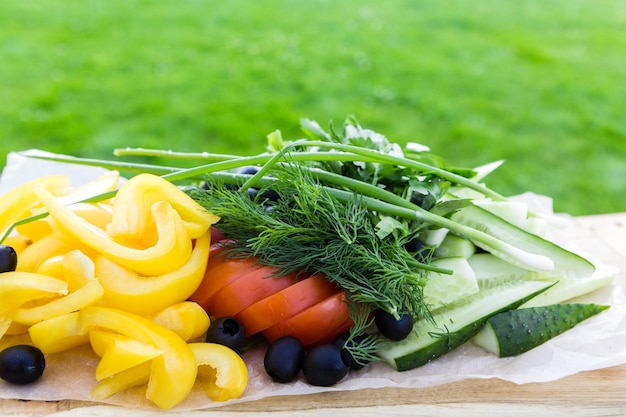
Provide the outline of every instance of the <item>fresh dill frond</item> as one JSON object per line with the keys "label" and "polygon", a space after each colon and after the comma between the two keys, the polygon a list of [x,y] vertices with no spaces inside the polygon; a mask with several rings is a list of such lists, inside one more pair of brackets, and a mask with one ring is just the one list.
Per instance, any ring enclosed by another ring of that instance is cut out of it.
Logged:
{"label": "fresh dill frond", "polygon": [[215,183],[205,192],[196,192],[193,196],[200,204],[222,218],[217,225],[230,240],[226,248],[231,256],[254,256],[262,263],[278,267],[286,273],[321,273],[342,288],[353,301],[384,309],[396,316],[407,312],[417,318],[428,315],[428,310],[423,298],[423,289],[427,276],[415,259],[393,239],[380,239],[376,233],[373,213],[367,210],[356,192],[350,201],[344,203],[336,199],[324,187],[305,171],[294,165],[277,169],[271,189],[279,195],[278,201],[252,201],[247,192],[230,190]]}

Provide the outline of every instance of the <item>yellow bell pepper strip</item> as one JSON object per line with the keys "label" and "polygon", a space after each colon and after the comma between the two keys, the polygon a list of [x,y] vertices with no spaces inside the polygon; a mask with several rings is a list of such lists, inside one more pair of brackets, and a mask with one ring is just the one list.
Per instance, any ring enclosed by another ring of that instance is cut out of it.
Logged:
{"label": "yellow bell pepper strip", "polygon": [[110,170],[101,175],[97,178],[81,186],[70,189],[67,193],[59,197],[62,204],[67,205],[73,204],[113,190],[117,189],[120,184],[120,178],[119,171],[115,170]]}
{"label": "yellow bell pepper strip", "polygon": [[64,255],[61,261],[62,273],[62,279],[68,283],[68,288],[70,292],[76,291],[86,285],[91,280],[95,278],[95,266],[92,259],[79,250],[72,250]]}
{"label": "yellow bell pepper strip", "polygon": [[240,397],[245,390],[248,380],[248,371],[245,363],[241,357],[233,350],[223,345],[211,343],[190,343],[189,346],[196,358],[198,366],[198,379],[208,396],[214,401],[224,401]]}
{"label": "yellow bell pepper strip", "polygon": [[25,303],[33,300],[68,294],[67,283],[59,279],[35,273],[15,271],[5,272],[0,274],[0,314],[3,312],[12,311]]}
{"label": "yellow bell pepper strip", "polygon": [[29,326],[28,326],[12,321],[6,330],[5,333],[6,336],[13,336],[27,334],[28,332]]}
{"label": "yellow bell pepper strip", "polygon": [[190,238],[194,239],[206,233],[210,226],[218,221],[219,217],[210,213],[176,186],[167,180],[153,174],[140,174],[133,177],[120,188],[114,200],[113,218],[107,229],[108,233],[115,238],[119,236],[132,239],[140,239],[150,227],[150,218],[146,215],[155,202],[162,201],[169,202],[180,215]]}
{"label": "yellow bell pepper strip", "polygon": [[56,221],[56,227],[64,233],[112,260],[142,275],[147,276],[161,275],[178,269],[188,260],[192,249],[192,244],[180,217],[169,203],[162,201],[154,203],[151,208],[152,215],[156,224],[159,239],[154,246],[143,249],[139,249],[125,246],[116,242],[102,230],[86,221],[58,202],[48,191],[41,187],[35,187],[35,193],[51,215]]}
{"label": "yellow bell pepper strip", "polygon": [[166,327],[178,334],[183,340],[188,341],[196,339],[205,334],[210,325],[210,317],[200,305],[191,301],[183,301],[169,306],[152,316],[153,321]]}
{"label": "yellow bell pepper strip", "polygon": [[[52,229],[49,222],[45,218],[23,223],[25,224],[16,225],[14,230],[20,236],[28,237],[33,242],[37,241],[52,233]],[[22,218],[32,217],[33,213],[29,213]],[[6,240],[8,241],[10,239],[10,235]]]}
{"label": "yellow bell pepper strip", "polygon": [[43,304],[32,307],[21,307],[15,310],[13,314],[13,321],[26,325],[32,325],[38,322],[76,311],[88,306],[94,304],[102,298],[104,294],[104,290],[97,279],[91,279],[83,287],[63,297],[55,299]]}
{"label": "yellow bell pepper strip", "polygon": [[172,331],[144,317],[116,309],[96,306],[90,306],[80,310],[80,323],[83,334],[94,328],[101,328],[111,330],[125,335],[147,344],[152,344],[155,348],[165,350],[163,354],[156,357],[151,361],[150,375],[146,392],[146,398],[162,409],[167,410],[182,402],[192,390],[197,373],[195,357],[188,344]]}
{"label": "yellow bell pepper strip", "polygon": [[145,362],[136,366],[117,373],[105,379],[101,380],[91,392],[90,394],[93,399],[97,401],[101,401],[113,395],[131,388],[142,386],[149,382],[151,371],[152,362]]}
{"label": "yellow bell pepper strip", "polygon": [[0,339],[11,327],[15,312],[19,307],[28,302],[67,294],[68,290],[67,285],[64,281],[44,275],[26,272],[12,271],[0,273]]}
{"label": "yellow bell pepper strip", "polygon": [[112,206],[101,203],[78,203],[68,206],[68,209],[91,224],[103,230],[106,230],[107,225],[112,221]]}
{"label": "yellow bell pepper strip", "polygon": [[22,251],[18,259],[18,262],[16,270],[26,272],[36,272],[41,265],[47,260],[55,256],[61,255],[75,248],[69,243],[52,232],[44,237],[34,242]]}
{"label": "yellow bell pepper strip", "polygon": [[12,235],[14,236],[9,236],[4,240],[3,244],[13,247],[19,258],[24,250],[31,245],[33,241],[30,237],[22,235]]}
{"label": "yellow bell pepper strip", "polygon": [[95,273],[105,290],[104,303],[108,306],[143,315],[153,314],[173,304],[186,300],[196,289],[202,281],[208,260],[210,247],[210,232],[206,232],[196,240],[192,253],[187,262],[178,269],[159,276],[141,277],[132,271],[110,260],[104,256],[98,256],[95,260]]}
{"label": "yellow bell pepper strip", "polygon": [[121,334],[102,330],[93,329],[89,333],[90,342],[92,347],[97,354],[100,353],[101,358],[97,365],[95,374],[96,380],[100,381],[113,375],[153,359],[158,356],[164,354],[165,350],[155,348],[153,345],[144,343]]}
{"label": "yellow bell pepper strip", "polygon": [[53,175],[30,181],[14,188],[0,197],[0,233],[3,233],[17,221],[25,217],[29,216],[28,211],[37,204],[38,199],[33,190],[38,185],[50,190],[53,194],[57,195],[59,190],[66,190],[71,186],[68,177],[63,175]]}
{"label": "yellow bell pepper strip", "polygon": [[62,352],[89,343],[89,335],[82,333],[79,324],[79,312],[73,312],[71,313],[59,316],[40,322],[29,327],[28,332],[33,345],[39,348],[45,354]]}
{"label": "yellow bell pepper strip", "polygon": [[36,273],[47,275],[64,280],[68,285],[69,292],[73,292],[82,287],[91,279],[95,279],[95,266],[92,260],[81,251],[77,250],[72,250],[63,255],[53,256],[42,263],[37,270]]}

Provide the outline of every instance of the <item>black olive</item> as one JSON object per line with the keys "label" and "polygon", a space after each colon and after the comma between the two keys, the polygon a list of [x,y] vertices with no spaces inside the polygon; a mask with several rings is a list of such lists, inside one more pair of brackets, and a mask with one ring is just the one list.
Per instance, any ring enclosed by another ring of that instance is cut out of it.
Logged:
{"label": "black olive", "polygon": [[30,345],[16,345],[7,348],[0,352],[0,378],[8,382],[18,384],[28,384],[34,382],[43,374],[45,367],[45,359],[43,354],[40,349]]}
{"label": "black olive", "polygon": [[247,341],[244,328],[238,320],[232,317],[223,317],[215,320],[209,327],[206,334],[205,341],[211,343],[217,343],[228,347],[237,352],[240,352],[244,347]]}
{"label": "black olive", "polygon": [[350,360],[346,351],[335,344],[324,344],[313,347],[306,355],[302,366],[302,370],[306,380],[309,384],[317,386],[332,386],[346,376],[350,368],[349,364]]}
{"label": "black olive", "polygon": [[409,314],[401,314],[399,319],[398,319],[388,312],[382,309],[376,309],[374,312],[374,319],[376,326],[381,334],[389,339],[396,341],[402,340],[408,336],[413,327],[413,317]]}
{"label": "black olive", "polygon": [[244,166],[246,167],[242,167],[239,169],[237,171],[238,174],[248,175],[252,175],[256,174],[259,170],[261,168],[254,166]]}
{"label": "black olive", "polygon": [[275,202],[279,200],[280,198],[279,194],[274,190],[270,189],[265,189],[260,195],[258,198],[261,203],[262,203],[267,200]]}
{"label": "black olive", "polygon": [[367,338],[367,334],[360,334],[354,337],[346,344],[351,333],[347,332],[338,336],[333,342],[336,345],[340,347],[347,353],[351,370],[358,370],[364,367],[365,364],[360,362],[356,361],[350,352],[351,351],[345,347],[358,347],[361,342]]}
{"label": "black olive", "polygon": [[429,247],[422,241],[419,239],[415,238],[412,239],[404,245],[404,248],[416,258],[419,261],[423,262],[427,260],[432,249]]}
{"label": "black olive", "polygon": [[6,272],[15,271],[17,264],[17,255],[13,247],[6,245],[0,245],[0,272]]}
{"label": "black olive", "polygon": [[284,336],[271,343],[266,351],[264,358],[264,367],[267,374],[271,377],[273,381],[281,383],[287,383],[293,381],[300,371],[305,354],[303,345],[297,338],[290,336]]}

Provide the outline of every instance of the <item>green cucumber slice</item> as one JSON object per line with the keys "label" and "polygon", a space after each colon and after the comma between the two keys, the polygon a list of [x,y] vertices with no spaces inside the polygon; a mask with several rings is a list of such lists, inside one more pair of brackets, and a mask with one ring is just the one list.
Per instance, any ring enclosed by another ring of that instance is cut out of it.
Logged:
{"label": "green cucumber slice", "polygon": [[515,308],[550,287],[553,283],[544,281],[514,280],[501,282],[458,301],[433,313],[432,320],[422,319],[416,322],[412,331],[404,340],[394,343],[388,348],[378,353],[381,358],[399,371],[406,371],[424,365],[466,342],[478,333],[490,316]]}
{"label": "green cucumber slice", "polygon": [[528,217],[528,205],[525,203],[509,201],[476,200],[472,202],[479,207],[492,213],[510,223],[520,228],[525,229],[527,217]]}
{"label": "green cucumber slice", "polygon": [[477,253],[468,258],[468,262],[475,274],[477,281],[489,280],[497,278],[500,279],[524,279],[529,277],[530,273],[531,272],[501,259],[490,253]]}
{"label": "green cucumber slice", "polygon": [[515,356],[528,351],[546,342],[556,336],[572,328],[581,322],[605,310],[610,306],[604,305],[575,303],[577,304],[554,304],[546,306],[525,308],[507,311],[489,318],[486,324],[472,340],[474,344],[489,352],[501,357]]}
{"label": "green cucumber slice", "polygon": [[560,278],[554,286],[523,304],[520,308],[533,307],[560,303],[587,294],[604,287],[610,285],[620,272],[619,268],[603,264],[600,264],[592,276],[587,278]]}
{"label": "green cucumber slice", "polygon": [[[501,240],[532,254],[546,256],[554,262],[554,268],[549,272],[552,276],[561,277],[583,278],[592,276],[595,268],[593,264],[584,258],[534,234],[530,233],[475,205],[468,205],[451,215],[451,219],[472,228],[489,234]],[[473,242],[478,246],[507,261],[516,264],[513,260],[501,253],[495,248],[481,246],[478,242]]]}
{"label": "green cucumber slice", "polygon": [[479,289],[474,272],[465,258],[461,257],[452,257],[448,258],[435,259],[430,263],[434,266],[452,271],[452,274],[442,274],[434,272],[429,273],[428,281],[424,287],[423,292],[424,300],[428,305],[431,312],[454,302],[469,295],[476,293]]}
{"label": "green cucumber slice", "polygon": [[454,257],[461,257],[468,258],[476,252],[476,247],[470,240],[448,233],[441,243],[435,250],[434,256],[439,258]]}

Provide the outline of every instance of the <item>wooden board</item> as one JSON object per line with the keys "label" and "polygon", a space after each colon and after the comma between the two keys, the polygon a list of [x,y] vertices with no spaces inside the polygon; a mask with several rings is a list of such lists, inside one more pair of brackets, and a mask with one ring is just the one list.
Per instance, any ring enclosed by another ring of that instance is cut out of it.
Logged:
{"label": "wooden board", "polygon": [[[272,415],[277,416],[361,416],[365,415],[388,416],[450,416],[459,414],[489,416],[626,416],[626,364],[600,370],[580,373],[550,383],[534,383],[519,385],[499,380],[467,380],[425,389],[398,389],[386,388],[324,393],[302,396],[276,397],[203,411],[185,412],[184,416],[221,416],[240,417]],[[593,253],[607,263],[621,268],[620,283],[626,287],[626,212],[604,215],[580,217],[575,220],[585,229],[575,231],[578,241],[588,239]],[[124,410],[117,407],[74,401],[47,402],[7,400],[0,400],[2,415],[25,416],[49,415],[54,417],[89,416],[107,417],[120,415],[147,416],[163,415],[163,412]]]}

